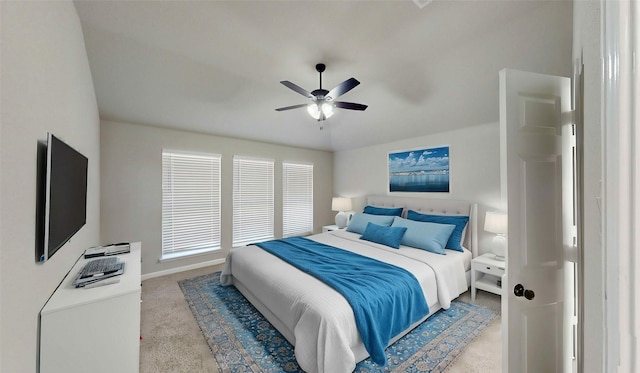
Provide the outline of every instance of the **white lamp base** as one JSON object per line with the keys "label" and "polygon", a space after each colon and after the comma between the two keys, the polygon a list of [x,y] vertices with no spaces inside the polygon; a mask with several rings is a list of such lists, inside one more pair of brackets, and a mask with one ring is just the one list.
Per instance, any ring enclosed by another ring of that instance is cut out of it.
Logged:
{"label": "white lamp base", "polygon": [[337,213],[335,217],[335,223],[339,229],[345,228],[347,226],[348,216],[345,212],[341,211]]}
{"label": "white lamp base", "polygon": [[504,235],[498,234],[493,238],[492,245],[492,250],[495,255],[495,260],[503,261],[505,260],[506,252],[506,238]]}

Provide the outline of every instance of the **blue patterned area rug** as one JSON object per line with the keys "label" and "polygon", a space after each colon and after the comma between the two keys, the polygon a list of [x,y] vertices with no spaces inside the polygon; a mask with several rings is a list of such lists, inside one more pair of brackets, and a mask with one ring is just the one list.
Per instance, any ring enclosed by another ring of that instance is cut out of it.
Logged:
{"label": "blue patterned area rug", "polygon": [[[219,280],[220,272],[210,274],[180,281],[179,284],[198,324],[202,331],[222,372],[302,372],[295,359],[293,346],[253,307],[234,286],[222,287]],[[495,311],[482,307],[455,300],[448,310],[440,310],[419,326],[391,346],[386,349],[389,364],[384,367],[374,364],[368,359],[358,363],[354,372],[440,372],[445,370],[464,350],[498,315]]]}

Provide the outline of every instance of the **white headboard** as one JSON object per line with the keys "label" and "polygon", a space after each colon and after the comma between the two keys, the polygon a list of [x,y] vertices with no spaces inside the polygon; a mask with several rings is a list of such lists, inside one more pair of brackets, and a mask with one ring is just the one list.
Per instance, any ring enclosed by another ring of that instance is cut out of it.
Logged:
{"label": "white headboard", "polygon": [[478,254],[477,212],[477,204],[467,201],[444,199],[434,199],[388,196],[367,196],[367,205],[390,208],[404,207],[403,217],[406,217],[407,211],[412,210],[420,213],[438,215],[465,216],[469,216],[469,220],[463,246],[469,249],[475,258]]}

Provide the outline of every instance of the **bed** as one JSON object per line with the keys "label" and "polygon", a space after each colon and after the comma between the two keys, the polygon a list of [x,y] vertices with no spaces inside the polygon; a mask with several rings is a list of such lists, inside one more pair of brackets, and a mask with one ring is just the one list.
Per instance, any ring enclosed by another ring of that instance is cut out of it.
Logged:
{"label": "bed", "polygon": [[[235,286],[295,348],[295,356],[301,368],[307,372],[352,372],[359,361],[366,359],[369,355],[357,328],[353,309],[345,298],[330,286],[255,245],[231,249],[221,275],[221,284]],[[418,213],[451,217],[468,216],[468,222],[464,228],[461,251],[446,250],[446,256],[404,245],[394,248],[381,244],[360,239],[361,234],[344,230],[328,232],[307,237],[312,241],[336,247],[400,267],[414,275],[428,305],[428,313],[393,337],[388,344],[392,344],[441,308],[448,308],[452,300],[468,289],[471,259],[477,255],[477,241],[476,204],[464,201],[386,196],[368,196],[366,205],[382,208],[402,208],[402,217],[406,217],[410,209]]]}

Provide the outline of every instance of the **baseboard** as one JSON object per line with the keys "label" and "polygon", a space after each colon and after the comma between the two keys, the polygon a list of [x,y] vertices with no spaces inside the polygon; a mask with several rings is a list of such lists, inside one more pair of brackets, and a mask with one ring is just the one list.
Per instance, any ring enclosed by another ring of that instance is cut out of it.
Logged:
{"label": "baseboard", "polygon": [[202,262],[190,265],[183,266],[155,272],[144,274],[141,276],[143,281],[147,279],[168,275],[181,272],[200,268],[210,266],[217,265],[225,263],[225,258],[222,258],[213,260],[210,261]]}

